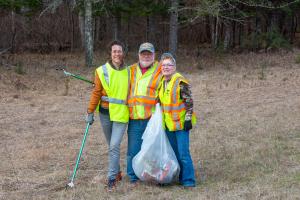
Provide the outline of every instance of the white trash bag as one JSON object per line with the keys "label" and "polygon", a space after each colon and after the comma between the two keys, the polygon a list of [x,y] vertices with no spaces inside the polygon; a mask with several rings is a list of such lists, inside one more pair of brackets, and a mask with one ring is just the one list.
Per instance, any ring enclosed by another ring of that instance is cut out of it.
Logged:
{"label": "white trash bag", "polygon": [[156,104],[156,108],[155,112],[150,119],[148,123],[142,138],[143,140],[142,144],[141,149],[137,155],[133,159],[132,163],[134,172],[140,180],[150,182],[162,183],[162,184],[171,182],[178,176],[180,169],[176,156],[170,144],[163,127],[162,114],[161,108],[159,104]]}

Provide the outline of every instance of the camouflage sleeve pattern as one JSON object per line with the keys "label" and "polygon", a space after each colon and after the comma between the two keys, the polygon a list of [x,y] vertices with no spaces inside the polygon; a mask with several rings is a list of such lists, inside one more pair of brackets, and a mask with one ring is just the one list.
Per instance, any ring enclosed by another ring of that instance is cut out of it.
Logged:
{"label": "camouflage sleeve pattern", "polygon": [[186,120],[190,120],[192,119],[193,109],[193,101],[192,97],[191,86],[188,84],[184,82],[180,82],[179,87],[180,85],[180,97],[183,101],[185,105],[186,111],[185,121]]}

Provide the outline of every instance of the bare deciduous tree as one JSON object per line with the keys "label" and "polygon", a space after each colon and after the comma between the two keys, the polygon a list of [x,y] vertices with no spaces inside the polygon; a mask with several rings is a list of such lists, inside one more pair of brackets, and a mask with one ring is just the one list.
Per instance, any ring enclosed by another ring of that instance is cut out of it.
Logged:
{"label": "bare deciduous tree", "polygon": [[93,41],[92,20],[92,4],[91,0],[85,0],[84,6],[85,8],[85,46],[85,53],[86,63],[87,67],[92,67],[93,63]]}
{"label": "bare deciduous tree", "polygon": [[178,36],[177,31],[178,33],[178,0],[171,0],[170,16],[170,20],[169,45],[169,51],[175,56],[176,56]]}

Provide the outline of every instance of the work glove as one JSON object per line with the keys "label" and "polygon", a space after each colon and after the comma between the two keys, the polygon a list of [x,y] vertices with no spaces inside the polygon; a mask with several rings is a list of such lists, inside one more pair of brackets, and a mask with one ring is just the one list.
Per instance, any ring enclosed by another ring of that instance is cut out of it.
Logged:
{"label": "work glove", "polygon": [[185,120],[184,125],[184,130],[187,131],[191,130],[192,128],[192,124],[191,120]]}
{"label": "work glove", "polygon": [[90,123],[88,124],[92,125],[94,121],[94,113],[87,113],[85,121],[87,122],[85,123]]}

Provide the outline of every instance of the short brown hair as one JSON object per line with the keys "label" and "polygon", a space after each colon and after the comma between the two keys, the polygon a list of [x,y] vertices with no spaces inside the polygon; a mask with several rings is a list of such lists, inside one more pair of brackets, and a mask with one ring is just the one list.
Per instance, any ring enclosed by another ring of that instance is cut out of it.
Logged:
{"label": "short brown hair", "polygon": [[122,42],[118,40],[114,40],[110,42],[107,47],[107,52],[110,57],[111,53],[112,46],[116,45],[121,46],[124,53],[125,54],[126,53],[125,48],[124,42],[123,44]]}

